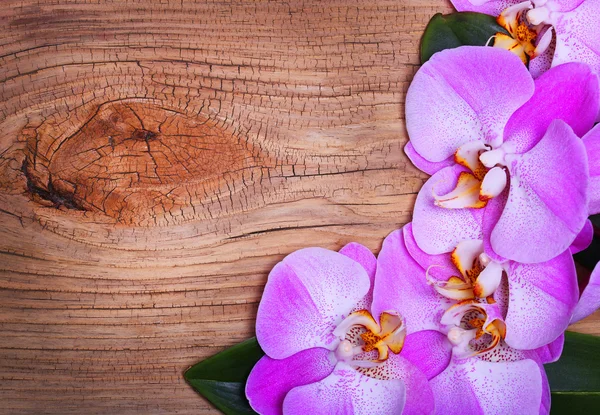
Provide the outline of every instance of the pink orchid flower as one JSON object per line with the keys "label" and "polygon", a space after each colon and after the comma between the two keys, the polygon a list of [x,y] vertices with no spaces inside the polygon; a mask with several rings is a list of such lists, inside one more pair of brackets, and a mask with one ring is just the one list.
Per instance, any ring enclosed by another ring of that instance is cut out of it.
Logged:
{"label": "pink orchid flower", "polygon": [[348,244],[339,253],[319,248],[306,248],[290,254],[274,267],[269,276],[259,307],[256,324],[256,334],[260,345],[266,354],[253,368],[246,386],[246,394],[253,409],[260,414],[356,414],[373,415],[434,413],[434,402],[428,379],[439,372],[442,365],[450,359],[450,345],[443,342],[444,336],[436,332],[426,332],[407,335],[404,316],[392,309],[380,307],[377,295],[373,294],[377,260],[368,249],[358,244]]}
{"label": "pink orchid flower", "polygon": [[590,65],[596,73],[600,73],[600,36],[597,30],[600,25],[600,3],[595,0],[533,0],[529,1],[513,0],[450,0],[458,11],[474,11],[499,16],[498,22],[506,28],[514,39],[500,38],[500,46],[527,53],[531,59],[530,69],[534,78],[540,75],[551,67],[570,62],[581,62]]}
{"label": "pink orchid flower", "polygon": [[[557,360],[562,351],[564,336],[554,325],[564,329],[572,313],[577,297],[577,285],[573,274],[568,277],[569,282],[563,287],[535,268],[541,265],[507,270],[508,283],[498,285],[493,294],[485,298],[473,298],[477,295],[458,296],[448,295],[451,290],[474,291],[473,287],[466,287],[469,278],[460,271],[467,256],[475,254],[467,251],[454,264],[444,256],[428,256],[417,247],[410,224],[394,232],[386,238],[378,258],[374,295],[379,297],[378,305],[380,309],[396,308],[406,317],[407,337],[423,332],[444,334],[452,349],[452,359],[437,363],[435,376],[430,380],[438,413],[463,415],[495,413],[516,414],[548,414],[550,406],[550,391],[543,365]],[[440,284],[443,273],[453,267],[456,274],[446,287]],[[559,305],[562,300],[569,304],[566,319],[561,310],[554,313],[553,306]],[[442,271],[433,282],[426,276],[433,270]],[[475,280],[489,279],[482,275],[492,264],[488,263]],[[556,263],[552,267],[561,267],[566,264]],[[568,266],[564,273],[572,274]],[[521,351],[520,346],[532,347]],[[458,280],[463,280],[463,287],[459,286]],[[468,276],[470,270],[462,268]],[[545,339],[535,339],[538,334]]]}
{"label": "pink orchid flower", "polygon": [[[486,251],[491,258],[501,262],[508,259],[523,263],[545,262],[566,251],[584,227],[588,214],[588,204],[592,205],[589,188],[590,176],[586,147],[580,138],[592,128],[600,106],[598,78],[585,64],[570,63],[553,68],[534,81],[516,56],[502,49],[479,47],[462,47],[436,53],[417,73],[408,91],[406,101],[406,124],[410,139],[404,151],[418,168],[433,175],[420,190],[413,214],[415,237],[421,249],[430,254],[450,253],[461,240],[483,240]],[[590,146],[597,141],[590,139]]]}

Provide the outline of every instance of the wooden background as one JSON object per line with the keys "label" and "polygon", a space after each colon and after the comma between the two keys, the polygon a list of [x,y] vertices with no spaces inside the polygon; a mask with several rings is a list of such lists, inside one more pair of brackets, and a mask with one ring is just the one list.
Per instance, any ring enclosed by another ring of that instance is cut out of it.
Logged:
{"label": "wooden background", "polygon": [[[217,1],[83,0],[3,1],[0,13],[0,410],[4,413],[216,413],[185,384],[181,374],[189,365],[253,335],[253,321],[268,270],[287,253],[312,244],[334,249],[358,240],[377,252],[383,237],[409,220],[415,195],[426,177],[411,165],[401,151],[405,141],[403,97],[418,66],[418,41],[431,15],[452,10],[444,0],[340,1]],[[579,323],[577,330],[600,334],[598,317]]]}

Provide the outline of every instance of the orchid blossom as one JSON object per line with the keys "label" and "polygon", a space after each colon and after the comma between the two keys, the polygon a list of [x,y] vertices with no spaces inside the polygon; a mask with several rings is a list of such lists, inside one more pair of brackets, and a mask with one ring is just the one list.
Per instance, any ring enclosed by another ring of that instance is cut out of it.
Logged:
{"label": "orchid blossom", "polygon": [[589,172],[590,178],[590,183],[589,192],[590,196],[589,205],[589,215],[597,214],[600,213],[600,124],[598,124],[587,134],[583,138],[584,143],[588,157]]}
{"label": "orchid blossom", "polygon": [[598,113],[600,96],[597,76],[584,64],[570,63],[553,68],[534,82],[525,68],[516,56],[502,49],[466,46],[437,53],[418,71],[407,93],[406,106],[406,124],[410,139],[404,151],[418,168],[433,175],[420,190],[414,209],[413,222],[416,239],[421,249],[430,254],[450,253],[462,240],[483,240],[486,253],[499,263],[509,259],[523,263],[545,262],[566,251],[583,228],[587,218],[589,172],[585,145],[580,138],[590,130]]}
{"label": "orchid blossom", "polygon": [[[433,331],[445,335],[452,348],[452,357],[430,381],[438,413],[463,415],[497,413],[548,414],[550,405],[550,392],[543,365],[557,360],[561,353],[564,337],[561,331],[551,326],[556,323],[550,308],[566,297],[569,304],[568,323],[576,296],[576,284],[570,283],[564,288],[567,294],[559,292],[561,287],[553,287],[550,294],[539,282],[545,277],[544,284],[552,280],[545,275],[537,279],[529,278],[536,271],[524,270],[506,273],[512,276],[512,283],[498,285],[493,294],[485,298],[476,298],[476,294],[455,298],[447,293],[452,289],[468,291],[466,287],[458,287],[460,278],[466,286],[467,281],[460,269],[469,275],[469,270],[462,268],[467,255],[455,260],[458,265],[454,266],[448,255],[430,256],[418,249],[410,225],[392,233],[385,239],[378,260],[374,295],[379,297],[378,307],[382,309],[395,308],[407,317],[407,336]],[[427,271],[439,271],[437,279],[444,273],[448,276],[449,286],[441,287],[440,280],[433,281],[426,279]],[[536,347],[530,350],[520,350],[511,345]],[[467,250],[463,253],[472,255],[479,249]],[[522,315],[516,319],[510,316],[510,312]],[[544,340],[533,338],[537,335],[544,335]],[[559,324],[564,330],[564,317]],[[483,268],[475,280],[480,280]]]}
{"label": "orchid blossom", "polygon": [[349,244],[340,253],[318,248],[307,248],[290,254],[274,267],[269,276],[258,311],[256,326],[257,340],[266,354],[254,367],[248,379],[246,394],[253,409],[260,414],[393,414],[434,413],[433,398],[427,379],[440,371],[435,369],[450,359],[450,348],[439,333],[422,333],[407,336],[404,316],[389,308],[384,309],[379,306],[378,296],[372,293],[376,269],[376,259],[368,249],[358,244]]}
{"label": "orchid blossom", "polygon": [[529,1],[513,0],[451,0],[458,11],[473,11],[498,16],[498,22],[510,33],[511,37],[500,34],[496,36],[494,46],[508,49],[519,55],[522,59],[531,58],[530,67],[533,76],[537,77],[550,68],[568,62],[582,62],[590,65],[596,73],[600,73],[600,36],[597,29],[600,25],[600,3],[595,0],[533,0]]}

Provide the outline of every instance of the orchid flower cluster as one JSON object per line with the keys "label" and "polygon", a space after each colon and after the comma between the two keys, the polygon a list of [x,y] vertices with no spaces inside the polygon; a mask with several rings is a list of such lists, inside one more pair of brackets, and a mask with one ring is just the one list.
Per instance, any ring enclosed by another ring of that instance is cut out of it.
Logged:
{"label": "orchid flower cluster", "polygon": [[534,0],[517,4],[510,0],[453,0],[457,8],[499,14],[515,33],[526,29],[533,32],[528,44],[518,44],[534,61],[544,55],[555,41],[553,59],[534,79],[519,56],[500,47],[461,47],[436,53],[416,74],[406,96],[406,125],[410,140],[404,150],[415,166],[431,175],[417,195],[412,222],[386,236],[377,259],[368,248],[353,242],[337,252],[319,248],[306,248],[286,256],[270,273],[258,311],[255,334],[266,355],[252,369],[245,391],[253,410],[263,415],[290,414],[547,414],[550,409],[550,391],[543,365],[560,358],[566,326],[594,312],[600,305],[600,269],[596,269],[581,296],[572,255],[588,246],[594,233],[587,216],[600,212],[600,125],[594,127],[600,108],[599,60],[586,40],[590,33],[577,15],[600,6],[595,0]]}

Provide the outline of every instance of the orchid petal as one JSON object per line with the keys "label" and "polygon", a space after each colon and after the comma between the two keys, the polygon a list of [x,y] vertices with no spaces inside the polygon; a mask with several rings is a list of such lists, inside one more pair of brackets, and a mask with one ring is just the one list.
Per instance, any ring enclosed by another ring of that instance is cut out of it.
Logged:
{"label": "orchid petal", "polygon": [[570,253],[573,255],[586,249],[590,246],[594,236],[594,229],[592,224],[589,218],[582,229],[573,242],[569,248]]}
{"label": "orchid petal", "polygon": [[422,330],[440,330],[440,317],[444,311],[446,303],[444,299],[433,290],[427,283],[424,270],[413,260],[406,248],[401,230],[397,230],[388,235],[385,239],[378,257],[377,271],[375,280],[374,299],[372,309],[373,315],[379,315],[386,310],[396,310],[405,320],[407,334]]}
{"label": "orchid petal", "polygon": [[494,261],[500,263],[507,261],[507,259],[499,255],[493,248],[491,244],[491,236],[494,228],[502,215],[505,206],[508,199],[509,189],[505,188],[503,192],[496,197],[489,200],[484,211],[482,223],[482,228],[484,248],[484,252]]}
{"label": "orchid petal", "polygon": [[338,324],[368,293],[370,286],[369,278],[363,267],[358,263],[339,253],[319,248],[306,248],[290,254],[274,267],[269,276],[258,311],[256,326],[256,334],[260,345],[267,355],[276,359],[283,359],[303,350],[315,347],[332,348],[336,339],[332,333]]}
{"label": "orchid petal", "polygon": [[486,201],[490,199],[498,196],[503,191],[506,186],[507,182],[507,173],[503,168],[499,167],[494,167],[488,171],[483,180],[481,184],[479,198]]}
{"label": "orchid petal", "polygon": [[437,331],[431,330],[424,330],[410,334],[406,337],[404,347],[401,352],[400,356],[410,361],[426,376],[428,380],[433,378],[447,368],[451,358],[452,346],[445,335]]}
{"label": "orchid petal", "polygon": [[509,120],[504,131],[505,144],[509,144],[515,153],[523,153],[528,151],[538,143],[546,133],[551,123],[556,119],[562,120],[570,126],[578,137],[582,137],[593,125],[599,111],[600,96],[597,76],[593,74],[587,65],[579,63],[569,63],[551,69],[535,80],[535,92],[530,100],[516,111]]}
{"label": "orchid petal", "polygon": [[572,316],[571,323],[577,322],[590,315],[600,308],[600,265],[597,264],[590,277],[590,279],[581,296]]}
{"label": "orchid petal", "polygon": [[440,194],[450,192],[456,185],[459,175],[467,170],[462,166],[456,165],[441,170],[431,177],[423,186],[418,194],[413,213],[413,229],[416,240],[420,248],[428,254],[440,254],[452,251],[461,240],[468,239],[482,239],[481,226],[483,209],[445,209],[435,205],[434,191]]}
{"label": "orchid petal", "polygon": [[508,168],[511,174],[510,193],[502,214],[491,233],[491,244],[495,252],[504,257],[524,263],[544,262],[567,250],[584,225],[587,218],[587,191],[589,179],[586,153],[582,141],[575,136],[570,127],[560,120],[554,120],[550,126],[544,138],[531,150],[523,155],[507,156],[509,163]]}
{"label": "orchid petal", "polygon": [[597,29],[600,24],[600,4],[596,1],[591,0],[581,2],[580,6],[566,14],[561,14],[554,23],[554,27],[556,32],[556,48],[553,61],[553,66],[559,65],[568,62],[581,62],[590,65],[592,69],[598,73],[600,70],[600,38],[598,35]]}
{"label": "orchid petal", "polygon": [[[534,58],[530,60],[529,65],[529,69],[530,73],[534,79],[536,79],[551,68],[556,44],[554,36],[552,37],[552,41],[543,52]],[[546,36],[546,33],[550,32],[552,35],[553,31],[548,30],[543,36]]]}
{"label": "orchid petal", "polygon": [[600,213],[600,124],[598,124],[587,134],[583,138],[584,143],[588,157],[588,161],[590,178],[590,186],[589,191],[590,195],[589,210],[589,215]]}
{"label": "orchid petal", "polygon": [[405,405],[406,397],[406,387],[400,379],[386,380],[376,379],[366,376],[341,361],[336,367],[332,374],[320,381],[292,389],[285,398],[283,405],[283,413],[291,415],[303,415],[307,414],[322,415],[338,414],[342,415],[392,415],[401,414]]}
{"label": "orchid petal", "polygon": [[458,48],[445,50],[435,54],[416,74],[408,90],[406,100],[406,127],[415,150],[424,158],[433,162],[441,162],[452,156],[459,147],[467,142],[482,140],[489,144],[501,142],[503,129],[510,116],[533,95],[534,88],[533,81],[520,60],[510,53],[501,49],[464,46]]}
{"label": "orchid petal", "polygon": [[298,353],[285,359],[279,360],[265,356],[259,360],[250,373],[246,385],[246,395],[252,408],[257,412],[263,415],[282,415],[284,398],[290,390],[298,386],[309,384],[319,381],[330,375],[334,369],[336,363],[330,358],[331,353],[328,349],[312,348]]}
{"label": "orchid petal", "polygon": [[521,0],[452,0],[451,1],[457,11],[472,11],[497,16],[508,7],[521,3]]}
{"label": "orchid petal", "polygon": [[561,356],[564,345],[565,337],[563,332],[559,337],[550,343],[539,348],[535,350],[539,357],[541,363],[546,364],[556,362]]}
{"label": "orchid petal", "polygon": [[417,153],[410,141],[404,146],[404,151],[407,156],[413,164],[415,166],[420,170],[430,175],[432,175],[438,171],[446,167],[451,166],[455,164],[454,157],[452,156],[445,160],[440,162],[431,162],[427,160]]}
{"label": "orchid petal", "polygon": [[339,252],[357,262],[363,267],[370,279],[370,287],[369,292],[365,295],[361,301],[359,301],[355,307],[356,310],[365,309],[369,310],[371,307],[374,283],[377,261],[375,255],[366,247],[360,244],[352,242],[344,246]]}
{"label": "orchid petal", "polygon": [[451,277],[460,275],[460,272],[456,268],[450,256],[446,254],[432,255],[428,254],[419,248],[415,239],[411,222],[402,227],[402,232],[406,249],[412,258],[431,276],[440,281],[446,281]]}
{"label": "orchid petal", "polygon": [[[392,353],[384,366],[382,364],[382,371],[389,377],[395,379],[400,379],[404,383],[406,391],[406,399],[403,414],[434,414],[434,397],[426,375],[420,369],[424,364],[419,365],[404,357],[404,354],[397,355]],[[432,361],[437,355],[432,356],[428,356],[428,361]]]}
{"label": "orchid petal", "polygon": [[544,385],[541,370],[535,361],[528,359],[510,362],[488,362],[473,357],[465,361],[458,361],[454,359],[446,370],[430,381],[435,398],[437,411],[446,415],[514,414],[539,414]]}
{"label": "orchid petal", "polygon": [[434,194],[435,204],[440,207],[451,209],[476,208],[483,208],[487,203],[480,198],[481,188],[481,181],[475,177],[471,172],[461,172],[458,178],[456,186],[452,191],[444,195],[438,195]]}
{"label": "orchid petal", "polygon": [[507,272],[509,285],[509,303],[508,310],[505,320],[507,326],[506,343],[510,346],[517,349],[533,349],[538,348],[555,340],[567,327],[578,299],[578,287],[575,266],[570,252],[567,250],[555,258],[545,263],[533,264],[522,264],[510,262]]}
{"label": "orchid petal", "polygon": [[480,240],[462,240],[452,252],[451,257],[452,262],[463,276],[463,277],[467,278],[467,272],[473,268],[476,260],[483,251],[483,242]]}
{"label": "orchid petal", "polygon": [[504,271],[501,265],[495,262],[490,262],[479,275],[475,282],[473,289],[474,295],[480,298],[485,298],[493,294],[500,284],[501,282],[502,275]]}

